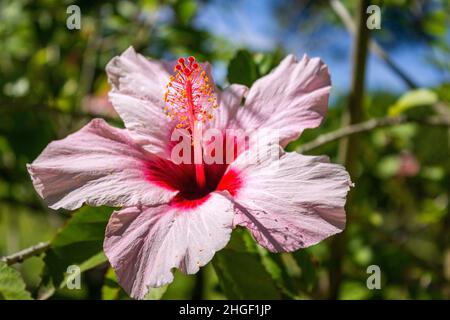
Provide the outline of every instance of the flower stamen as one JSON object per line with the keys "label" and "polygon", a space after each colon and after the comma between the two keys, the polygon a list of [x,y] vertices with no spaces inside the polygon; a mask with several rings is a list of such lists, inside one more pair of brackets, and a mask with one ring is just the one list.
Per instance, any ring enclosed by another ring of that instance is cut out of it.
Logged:
{"label": "flower stamen", "polygon": [[211,111],[218,106],[216,97],[214,93],[214,89],[210,82],[209,78],[199,63],[197,63],[194,57],[190,56],[187,60],[183,58],[179,58],[174,69],[174,75],[169,78],[164,97],[166,104],[164,111],[169,119],[177,122],[176,127],[181,128],[190,129],[192,133],[194,130],[194,122],[199,121],[203,123],[213,118]]}
{"label": "flower stamen", "polygon": [[184,58],[179,58],[174,69],[174,75],[170,77],[164,97],[166,104],[164,111],[169,119],[177,121],[176,128],[190,130],[192,138],[192,143],[194,150],[194,160],[196,171],[196,178],[198,187],[202,189],[206,188],[206,179],[204,169],[202,143],[202,129],[205,122],[212,119],[211,109],[218,108],[217,99],[214,93],[214,87],[206,73],[194,57],[190,56],[186,61]]}

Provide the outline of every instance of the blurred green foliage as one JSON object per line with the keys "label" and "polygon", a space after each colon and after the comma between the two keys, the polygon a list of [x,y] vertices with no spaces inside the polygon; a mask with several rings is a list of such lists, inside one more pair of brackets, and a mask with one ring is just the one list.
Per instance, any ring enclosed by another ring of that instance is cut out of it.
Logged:
{"label": "blurred green foliage", "polygon": [[25,290],[25,284],[19,272],[12,268],[7,266],[5,262],[0,262],[0,300],[6,299],[9,300],[31,300],[31,294]]}
{"label": "blurred green foliage", "polygon": [[[108,61],[131,45],[144,54],[157,58],[171,59],[178,56],[194,55],[199,59],[227,65],[227,82],[249,85],[268,72],[286,55],[281,47],[267,52],[254,52],[244,47],[234,47],[232,39],[224,39],[196,26],[194,19],[206,1],[182,0],[98,1],[2,0],[0,7],[0,257],[44,240],[51,240],[51,247],[44,257],[35,257],[15,266],[23,278],[12,268],[0,263],[0,298],[29,298],[24,282],[34,298],[84,299],[88,298],[129,299],[120,287],[101,250],[105,226],[112,208],[83,208],[74,213],[49,210],[39,199],[33,189],[25,165],[33,160],[48,143],[78,129],[94,116],[105,116],[113,125],[122,126],[105,98],[108,88],[104,68]],[[405,124],[400,126],[375,130],[363,135],[354,194],[357,215],[347,224],[347,253],[343,258],[344,273],[339,298],[347,299],[450,299],[450,177],[450,145],[448,129]],[[161,289],[150,290],[146,299],[220,299],[224,298],[319,299],[328,297],[331,243],[327,240],[313,247],[293,253],[273,254],[258,246],[246,231],[237,228],[229,245],[195,276],[186,276],[176,271],[174,283]],[[376,37],[382,44],[407,34],[427,41],[431,51],[436,50],[449,54],[448,31],[449,11],[444,0],[442,9],[422,11],[414,7],[418,1],[392,0],[383,2],[383,18],[395,24]],[[406,114],[419,117],[435,114],[432,105],[439,101],[448,109],[450,82],[435,87],[406,92],[401,96],[388,92],[366,92],[364,115],[366,119],[391,115]],[[323,133],[339,128],[348,97],[344,94],[335,98],[325,122],[319,129],[307,130],[300,139],[286,147],[291,150]],[[314,32],[314,25],[341,25],[325,1],[315,1],[298,26]],[[68,266],[75,263],[82,266],[82,290],[69,290],[62,285]],[[66,7],[73,3],[82,7],[82,29],[69,31],[66,27]],[[366,267],[372,264],[379,265],[382,271],[382,290],[368,290]],[[301,0],[280,5],[279,16],[282,23],[293,23],[293,8],[305,5]],[[312,154],[328,154],[337,161],[338,143],[331,143],[314,150]],[[429,64],[450,71],[449,61],[434,54]],[[343,1],[352,12],[354,1]]]}

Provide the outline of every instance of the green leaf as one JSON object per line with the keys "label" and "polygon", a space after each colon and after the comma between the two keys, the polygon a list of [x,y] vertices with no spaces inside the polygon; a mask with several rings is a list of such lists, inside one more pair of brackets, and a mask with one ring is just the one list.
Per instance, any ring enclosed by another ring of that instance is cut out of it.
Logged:
{"label": "green leaf", "polygon": [[302,249],[292,253],[292,255],[301,271],[300,278],[300,285],[304,291],[308,292],[312,291],[318,282],[318,278],[317,271],[318,263],[316,258],[305,249]]}
{"label": "green leaf", "polygon": [[342,284],[342,289],[339,294],[339,299],[346,300],[360,300],[369,299],[371,295],[371,291],[367,288],[364,282],[363,283],[354,281],[347,281]]}
{"label": "green leaf", "polygon": [[130,299],[126,292],[122,289],[117,280],[116,274],[115,274],[114,270],[110,267],[107,271],[105,275],[104,282],[101,292],[102,292],[102,299],[105,300],[117,300]]}
{"label": "green leaf", "polygon": [[213,265],[225,294],[230,299],[280,299],[281,295],[271,277],[267,272],[262,264],[258,254],[248,249],[243,231],[238,229],[233,232],[232,239],[227,247],[216,254],[213,260]]}
{"label": "green leaf", "polygon": [[19,272],[13,268],[8,267],[6,263],[0,261],[0,300],[32,300],[30,293],[25,289],[25,284]]}
{"label": "green leaf", "polygon": [[281,258],[280,254],[271,253],[266,249],[256,244],[250,233],[242,229],[237,229],[230,242],[228,248],[238,251],[252,253],[258,255],[262,266],[271,278],[274,284],[283,294],[283,298],[289,297],[290,298],[296,298],[296,289],[293,279],[288,274],[286,267]]}
{"label": "green leaf", "polygon": [[434,166],[448,166],[450,163],[448,160],[450,157],[450,139],[448,134],[448,130],[438,127],[422,127],[424,126],[418,128],[416,139],[414,141],[414,147],[413,151],[417,158],[422,167],[429,165]]}
{"label": "green leaf", "polygon": [[166,285],[159,288],[150,288],[146,295],[145,294],[144,300],[160,300],[164,295],[167,290],[168,286],[169,285]]}
{"label": "green leaf", "polygon": [[254,55],[254,60],[257,65],[259,74],[259,77],[263,76],[267,74],[280,63],[284,55],[282,49],[278,48],[273,52],[262,53],[258,53]]}
{"label": "green leaf", "polygon": [[425,20],[424,18],[424,28],[426,31],[434,36],[439,37],[444,37],[447,31],[448,21],[447,22],[448,16],[444,10],[437,10],[428,15],[430,16],[428,16]]}
{"label": "green leaf", "polygon": [[182,1],[177,1],[177,2],[174,7],[176,13],[178,17],[183,24],[188,24],[192,19],[195,15],[197,11],[197,6],[195,1],[191,0],[180,0]]}
{"label": "green leaf", "polygon": [[289,274],[285,264],[282,259],[281,254],[271,253],[267,249],[260,247],[257,248],[262,260],[262,263],[266,270],[270,275],[278,288],[280,288],[285,297],[296,299],[299,289],[296,285],[296,281]]}
{"label": "green leaf", "polygon": [[381,178],[385,179],[390,178],[396,175],[399,171],[401,163],[401,160],[399,155],[391,155],[383,157],[379,160],[376,170],[378,176]]}
{"label": "green leaf", "polygon": [[244,50],[239,50],[236,54],[231,60],[228,67],[228,81],[231,83],[243,84],[250,87],[253,83],[258,77],[258,73],[257,66],[254,61],[251,55],[248,51]]}
{"label": "green leaf", "polygon": [[[117,277],[113,269],[110,267],[105,275],[104,282],[102,289],[102,300],[119,300],[130,299],[126,292],[123,290],[118,282]],[[160,300],[166,292],[169,285],[164,286],[159,288],[150,288],[146,295],[145,294],[144,300]]]}
{"label": "green leaf", "polygon": [[390,116],[396,116],[408,110],[421,106],[432,105],[438,101],[438,95],[434,92],[430,90],[426,89],[416,89],[418,90],[413,90],[406,93],[400,97],[396,103],[389,108],[388,112]]}
{"label": "green leaf", "polygon": [[121,288],[118,283],[114,270],[110,267],[106,273],[105,275],[104,282],[102,289],[102,299],[105,300],[117,300],[119,296],[121,289]]}
{"label": "green leaf", "polygon": [[55,287],[63,287],[68,266],[73,265],[80,267],[81,272],[91,269],[107,261],[106,257],[103,253],[103,242],[105,229],[111,212],[110,208],[103,207],[99,208],[85,207],[76,212],[66,225],[60,231],[53,240],[49,249],[46,253],[44,260],[45,266],[43,279],[43,283],[52,282]]}

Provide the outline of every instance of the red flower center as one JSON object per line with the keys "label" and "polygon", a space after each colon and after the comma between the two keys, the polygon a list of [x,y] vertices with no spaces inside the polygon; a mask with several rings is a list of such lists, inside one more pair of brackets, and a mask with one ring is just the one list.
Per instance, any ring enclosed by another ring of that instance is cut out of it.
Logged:
{"label": "red flower center", "polygon": [[225,173],[228,166],[227,164],[204,164],[206,183],[206,187],[202,188],[197,184],[195,164],[175,164],[169,160],[157,159],[159,160],[147,163],[145,175],[150,182],[155,183],[159,186],[172,191],[178,191],[178,193],[172,201],[173,205],[189,208],[195,207],[201,204],[208,199],[209,194],[214,191],[228,191],[234,197],[242,185],[242,177],[239,171],[234,170],[230,170]]}

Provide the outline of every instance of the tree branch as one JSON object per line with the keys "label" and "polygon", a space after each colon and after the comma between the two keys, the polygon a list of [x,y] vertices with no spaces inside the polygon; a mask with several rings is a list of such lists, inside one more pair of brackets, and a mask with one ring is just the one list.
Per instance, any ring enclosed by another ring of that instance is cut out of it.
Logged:
{"label": "tree branch", "polygon": [[25,260],[34,256],[37,256],[43,253],[50,247],[50,243],[48,242],[42,242],[35,245],[18,252],[1,258],[0,260],[8,265],[12,265],[13,264],[22,262]]}
{"label": "tree branch", "polygon": [[318,136],[317,138],[298,147],[295,151],[300,153],[304,153],[334,141],[356,134],[369,131],[379,128],[392,126],[409,123],[414,123],[422,125],[435,126],[450,127],[450,118],[442,117],[413,118],[405,116],[400,116],[396,117],[388,117],[373,119],[363,122],[347,126],[325,134]]}

